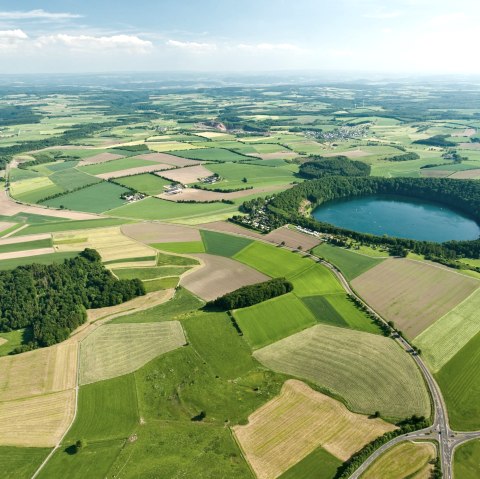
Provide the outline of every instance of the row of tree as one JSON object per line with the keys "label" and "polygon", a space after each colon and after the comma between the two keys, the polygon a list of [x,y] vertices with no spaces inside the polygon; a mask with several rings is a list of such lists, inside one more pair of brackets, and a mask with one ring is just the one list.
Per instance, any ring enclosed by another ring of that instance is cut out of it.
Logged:
{"label": "row of tree", "polygon": [[292,283],[283,278],[275,278],[264,282],[242,287],[236,290],[207,303],[207,308],[216,308],[224,310],[231,310],[251,306],[292,291],[293,287]]}
{"label": "row of tree", "polygon": [[18,267],[12,270],[0,272],[0,331],[8,331],[24,328],[30,328],[32,332],[32,341],[20,348],[16,352],[52,345],[67,339],[70,333],[86,321],[86,309],[112,306],[146,293],[141,280],[118,280],[103,266],[100,256],[95,250],[86,249],[75,258],[67,259],[62,263],[46,265],[34,264]]}

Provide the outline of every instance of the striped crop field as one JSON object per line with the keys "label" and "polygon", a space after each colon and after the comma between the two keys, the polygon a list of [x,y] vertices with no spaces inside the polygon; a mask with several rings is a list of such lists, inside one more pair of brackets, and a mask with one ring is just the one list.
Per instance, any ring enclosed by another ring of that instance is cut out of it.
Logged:
{"label": "striped crop field", "polygon": [[395,426],[380,419],[370,419],[366,416],[350,412],[343,404],[330,397],[315,391],[299,380],[288,380],[283,386],[280,395],[273,399],[249,416],[247,425],[233,427],[234,433],[254,471],[259,479],[274,479],[307,456],[320,446],[332,455],[344,461],[370,441],[386,432],[394,430]]}
{"label": "striped crop field", "polygon": [[254,352],[254,356],[264,365],[276,371],[288,374],[311,381],[343,400],[349,409],[358,413],[369,414],[379,411],[384,418],[401,419],[413,414],[430,416],[430,400],[422,377],[413,360],[391,339],[378,335],[323,324],[319,324],[310,328],[281,340]]}
{"label": "striped crop field", "polygon": [[181,326],[178,320],[158,323],[142,323],[138,324],[132,323],[103,325],[90,334],[81,344],[80,363],[80,375],[79,380],[81,385],[116,377],[135,371],[148,362],[160,355],[173,350],[185,344],[186,340]]}

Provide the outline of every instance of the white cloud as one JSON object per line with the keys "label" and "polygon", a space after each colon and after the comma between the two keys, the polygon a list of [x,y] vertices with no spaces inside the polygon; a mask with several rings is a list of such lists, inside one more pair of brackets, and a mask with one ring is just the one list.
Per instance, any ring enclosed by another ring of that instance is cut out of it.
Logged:
{"label": "white cloud", "polygon": [[381,20],[388,19],[396,18],[402,15],[403,14],[399,11],[380,11],[376,12],[373,12],[367,13],[363,15],[364,18],[377,19]]}
{"label": "white cloud", "polygon": [[212,43],[205,43],[186,41],[168,40],[165,45],[172,47],[193,52],[205,52],[215,50],[217,49],[217,45]]}
{"label": "white cloud", "polygon": [[74,50],[119,50],[126,51],[130,53],[144,53],[149,52],[153,45],[150,41],[141,39],[134,35],[129,35],[123,34],[107,36],[79,35],[57,34],[51,35],[44,35],[37,38],[35,42],[36,46],[42,48],[50,46],[59,46]]}
{"label": "white cloud", "polygon": [[257,44],[240,44],[236,46],[241,50],[245,50],[253,52],[272,52],[276,51],[281,52],[299,52],[303,50],[295,45],[287,43],[259,43]]}
{"label": "white cloud", "polygon": [[24,11],[0,11],[0,19],[5,20],[27,20],[31,19],[58,20],[64,20],[68,19],[79,18],[83,16],[77,14],[62,12],[58,13],[45,11],[42,9],[34,9],[36,10]]}
{"label": "white cloud", "polygon": [[12,48],[24,43],[24,41],[28,39],[28,35],[20,29],[16,29],[12,30],[0,30],[0,49],[8,48]]}

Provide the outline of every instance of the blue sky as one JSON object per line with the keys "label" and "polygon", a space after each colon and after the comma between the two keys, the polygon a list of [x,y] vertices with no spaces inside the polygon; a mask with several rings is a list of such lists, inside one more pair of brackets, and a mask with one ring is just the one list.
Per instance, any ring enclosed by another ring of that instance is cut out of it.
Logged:
{"label": "blue sky", "polygon": [[473,0],[245,0],[200,1],[186,0],[84,0],[0,1],[0,73],[139,71],[263,71],[286,70],[351,71],[411,74],[433,73],[480,74],[480,65],[476,58],[477,32],[480,21],[480,2]]}

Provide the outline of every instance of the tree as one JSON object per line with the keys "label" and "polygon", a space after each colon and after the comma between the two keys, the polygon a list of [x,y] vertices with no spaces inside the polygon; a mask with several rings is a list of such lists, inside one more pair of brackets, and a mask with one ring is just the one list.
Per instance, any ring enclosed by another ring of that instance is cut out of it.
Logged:
{"label": "tree", "polygon": [[75,443],[75,452],[78,453],[87,446],[87,442],[83,439],[78,439]]}
{"label": "tree", "polygon": [[246,177],[245,176],[242,180],[243,183],[247,183],[248,181]]}

